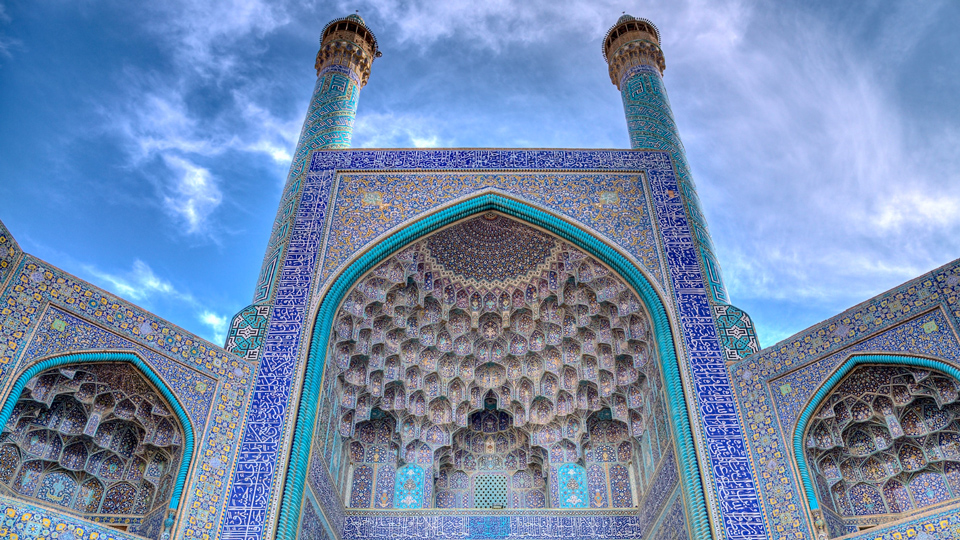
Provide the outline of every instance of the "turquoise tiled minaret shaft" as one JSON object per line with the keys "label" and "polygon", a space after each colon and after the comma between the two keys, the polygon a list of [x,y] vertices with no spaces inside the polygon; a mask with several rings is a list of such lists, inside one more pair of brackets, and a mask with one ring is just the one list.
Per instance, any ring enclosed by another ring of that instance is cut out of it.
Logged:
{"label": "turquoise tiled minaret shaft", "polygon": [[358,14],[330,21],[323,29],[315,64],[317,79],[270,238],[251,304],[233,317],[225,345],[227,349],[251,360],[256,359],[261,348],[269,310],[264,303],[273,296],[286,238],[295,215],[303,178],[309,168],[308,160],[315,150],[349,148],[360,90],[368,81],[373,60],[381,55],[374,35]]}
{"label": "turquoise tiled minaret shaft", "polygon": [[624,14],[608,32],[603,43],[604,57],[608,62],[611,81],[621,92],[630,137],[631,149],[668,150],[676,168],[688,213],[691,219],[713,298],[716,303],[726,304],[729,300],[693,180],[662,78],[665,63],[660,44],[660,31],[649,21]]}

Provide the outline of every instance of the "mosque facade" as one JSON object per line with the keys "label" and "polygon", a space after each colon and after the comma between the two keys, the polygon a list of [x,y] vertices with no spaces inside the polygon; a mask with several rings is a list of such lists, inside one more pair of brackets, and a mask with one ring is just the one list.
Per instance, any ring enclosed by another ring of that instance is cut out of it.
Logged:
{"label": "mosque facade", "polygon": [[0,538],[93,540],[168,539],[440,540],[681,539],[960,539],[960,260],[947,264],[761,351],[750,317],[730,303],[664,85],[659,30],[649,21],[624,15],[601,43],[612,83],[621,93],[631,144],[630,150],[505,149],[351,150],[350,141],[358,98],[380,53],[375,35],[353,14],[325,26],[316,63],[317,79],[251,304],[233,318],[225,347],[217,346],[28,254],[0,224]]}

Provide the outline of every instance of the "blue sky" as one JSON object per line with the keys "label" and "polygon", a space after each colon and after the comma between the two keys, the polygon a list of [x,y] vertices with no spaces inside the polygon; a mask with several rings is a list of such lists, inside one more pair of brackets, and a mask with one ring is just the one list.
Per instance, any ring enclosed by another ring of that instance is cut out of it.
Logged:
{"label": "blue sky", "polygon": [[626,148],[629,144],[619,94],[609,81],[599,45],[605,32],[623,11],[653,20],[661,30],[666,61],[665,81],[734,303],[752,314],[765,347],[960,255],[960,2],[798,2],[694,1],[650,2],[493,0],[301,2],[166,0],[161,2],[0,0],[0,216],[25,250],[220,344],[230,315],[249,303],[289,162],[312,89],[318,33],[328,20],[360,10],[384,50],[360,99],[353,146]]}

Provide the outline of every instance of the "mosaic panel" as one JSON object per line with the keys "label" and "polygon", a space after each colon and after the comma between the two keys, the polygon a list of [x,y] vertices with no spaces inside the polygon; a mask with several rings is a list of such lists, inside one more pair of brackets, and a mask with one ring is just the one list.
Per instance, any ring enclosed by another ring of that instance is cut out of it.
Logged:
{"label": "mosaic panel", "polygon": [[760,346],[752,320],[745,312],[733,306],[727,305],[715,305],[713,307],[716,317],[719,335],[725,352],[727,361],[731,362],[740,360],[760,351]]}
{"label": "mosaic panel", "polygon": [[0,286],[15,272],[15,267],[23,252],[1,220],[0,223]]}
{"label": "mosaic panel", "polygon": [[195,427],[203,426],[210,411],[217,388],[217,382],[214,378],[170,360],[150,349],[136,344],[111,332],[102,329],[62,309],[51,307],[41,319],[34,336],[24,353],[21,365],[26,366],[46,357],[74,352],[102,349],[134,352],[145,360],[165,382],[167,386],[180,400]]}
{"label": "mosaic panel", "polygon": [[[345,518],[344,505],[320,453],[314,448],[308,475],[307,482],[310,491],[321,505],[321,511],[328,520],[331,529],[338,532],[342,530]],[[388,492],[392,498],[393,481],[391,479]]]}
{"label": "mosaic panel", "polygon": [[[753,458],[761,478],[760,486],[769,522],[781,524],[773,538],[781,539],[792,538],[794,534],[810,534],[795,479],[788,474],[786,484],[781,480],[789,468],[783,457],[791,454],[783,443],[792,439],[792,428],[803,400],[818,388],[847,353],[857,351],[917,352],[947,358],[956,358],[956,339],[942,313],[935,311],[916,318],[920,314],[938,305],[947,306],[952,314],[958,301],[958,289],[950,280],[960,283],[960,262],[956,261],[855,307],[730,367],[742,413],[747,421],[745,427]],[[785,439],[778,426],[783,426],[790,432]],[[929,534],[942,534],[939,528]]]}
{"label": "mosaic panel", "polygon": [[[673,270],[671,285],[678,291],[674,299],[680,306],[680,320],[686,339],[685,345],[693,354],[692,369],[700,415],[704,426],[697,436],[707,439],[704,446],[710,451],[710,475],[717,484],[709,493],[723,492],[716,502],[722,507],[728,535],[740,537],[763,536],[763,528],[755,493],[745,479],[753,475],[743,447],[741,429],[732,408],[732,402],[723,364],[723,357],[705,289],[703,271],[699,265],[697,252],[688,242],[691,236],[702,234],[687,225],[684,207],[668,156],[654,152],[465,150],[461,151],[351,151],[314,153],[310,170],[328,172],[334,169],[398,169],[397,175],[404,176],[403,169],[447,169],[451,168],[494,169],[526,169],[576,171],[592,171],[610,168],[622,170],[647,170],[657,211],[657,221],[663,233],[669,262]],[[369,204],[377,204],[377,195],[366,198]],[[404,201],[417,199],[408,195]]]}
{"label": "mosaic panel", "polygon": [[226,350],[249,361],[256,361],[258,357],[263,344],[263,339],[266,333],[267,323],[270,307],[266,305],[251,305],[244,309],[234,316],[229,327],[225,346]]}
{"label": "mosaic panel", "polygon": [[687,540],[688,536],[683,505],[683,498],[678,492],[668,509],[664,512],[664,516],[654,532],[650,537],[656,540]]}
{"label": "mosaic panel", "polygon": [[[301,198],[286,257],[279,275],[275,302],[272,308],[268,333],[265,339],[251,403],[239,448],[239,458],[230,489],[223,528],[219,536],[224,539],[259,537],[264,534],[278,462],[283,454],[281,450],[283,435],[290,411],[289,404],[299,348],[314,260],[319,249],[318,233],[324,219],[330,175],[309,178]],[[325,506],[332,499],[323,498]]]}
{"label": "mosaic panel", "polygon": [[331,537],[326,528],[315,503],[311,499],[309,495],[304,497],[303,508],[300,525],[297,536],[297,540],[336,540],[336,537]]}
{"label": "mosaic panel", "polygon": [[894,366],[861,366],[852,371],[826,398],[814,414],[807,428],[806,447],[807,458],[820,486],[820,502],[843,515],[894,514],[930,506],[960,496],[948,486],[945,467],[960,467],[960,458],[960,384],[950,376],[936,371]]}
{"label": "mosaic panel", "polygon": [[640,528],[645,531],[649,531],[662,512],[670,496],[679,483],[676,456],[671,448],[666,455],[656,474],[655,478],[640,502]]}
{"label": "mosaic panel", "polygon": [[712,302],[725,305],[729,301],[707,226],[684,150],[659,70],[649,65],[637,65],[624,72],[619,85],[631,141],[631,148],[662,150],[669,152],[676,170],[680,192],[685,200],[693,236],[698,242],[704,266],[704,285],[709,287]]}
{"label": "mosaic panel", "polygon": [[559,507],[564,508],[587,508],[589,504],[586,473],[580,465],[569,463],[558,466],[556,472],[558,487],[558,499]]}
{"label": "mosaic panel", "polygon": [[[527,199],[535,203],[566,214],[614,240],[628,253],[637,258],[657,282],[664,283],[647,201],[641,176],[608,173],[476,174],[461,173],[403,174],[359,174],[343,173],[338,176],[337,196],[325,249],[324,261],[319,279],[325,283],[347,259],[382,234],[405,221],[455,199],[488,188],[495,188]],[[536,258],[537,250],[525,254]]]}
{"label": "mosaic panel", "polygon": [[[205,434],[194,455],[205,457],[192,478],[188,478],[177,525],[177,534],[187,537],[216,525],[220,518],[220,502],[226,487],[223,479],[230,474],[230,465],[236,454],[235,429],[242,419],[251,382],[251,372],[248,364],[235,356],[88,284],[28,256],[3,290],[0,311],[5,323],[0,328],[0,382],[9,383],[13,364],[23,366],[40,356],[83,349],[135,351],[151,365],[183,404],[189,416],[196,422],[194,431]],[[189,489],[191,482],[202,481],[203,489]]]}
{"label": "mosaic panel", "polygon": [[634,540],[644,537],[644,532],[639,529],[636,516],[626,515],[581,516],[541,515],[419,515],[415,516],[393,515],[373,515],[369,516],[347,516],[342,540],[465,540],[477,538],[477,534],[508,540],[555,540],[577,538],[593,538],[601,540]]}
{"label": "mosaic panel", "polygon": [[823,358],[801,370],[794,371],[786,375],[772,380],[771,384],[776,391],[773,394],[777,412],[782,425],[791,427],[795,425],[802,408],[833,370],[851,353],[872,351],[905,352],[928,355],[960,364],[960,347],[955,334],[941,311],[937,310],[911,320],[877,336],[853,345],[842,351]]}
{"label": "mosaic panel", "polygon": [[66,514],[57,513],[46,508],[0,495],[0,538],[20,539],[24,540],[31,539],[112,540],[142,540],[142,536],[132,534]]}

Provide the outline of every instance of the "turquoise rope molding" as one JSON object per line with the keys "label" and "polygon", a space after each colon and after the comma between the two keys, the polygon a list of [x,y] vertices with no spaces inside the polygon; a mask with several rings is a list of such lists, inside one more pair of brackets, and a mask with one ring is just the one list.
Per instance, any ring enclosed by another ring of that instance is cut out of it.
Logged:
{"label": "turquoise rope molding", "polygon": [[52,368],[71,364],[90,363],[125,362],[133,365],[153,383],[172,406],[184,430],[185,441],[183,457],[172,494],[169,509],[175,511],[178,506],[193,454],[194,439],[193,428],[185,411],[165,384],[141,358],[131,353],[91,352],[89,353],[73,353],[47,359],[35,364],[19,375],[0,411],[0,426],[5,426],[27,382],[37,374]]}
{"label": "turquoise rope molding", "polygon": [[380,242],[343,271],[327,292],[317,313],[295,427],[289,468],[286,477],[276,538],[291,539],[296,537],[314,427],[328,341],[336,311],[347,292],[364,274],[402,247],[440,228],[478,213],[495,210],[540,227],[580,247],[615,270],[639,293],[651,313],[670,403],[682,479],[687,495],[689,520],[694,538],[712,538],[697,458],[670,324],[663,304],[653,287],[639,269],[618,252],[582,230],[546,212],[495,193],[486,193],[442,210],[406,227]]}
{"label": "turquoise rope molding", "polygon": [[818,390],[800,416],[796,425],[793,441],[793,447],[797,466],[806,495],[808,504],[811,510],[819,510],[817,495],[810,478],[803,446],[803,437],[810,418],[833,388],[855,367],[867,364],[906,365],[938,370],[947,373],[960,381],[960,369],[941,361],[920,357],[889,354],[857,354],[849,357]]}

